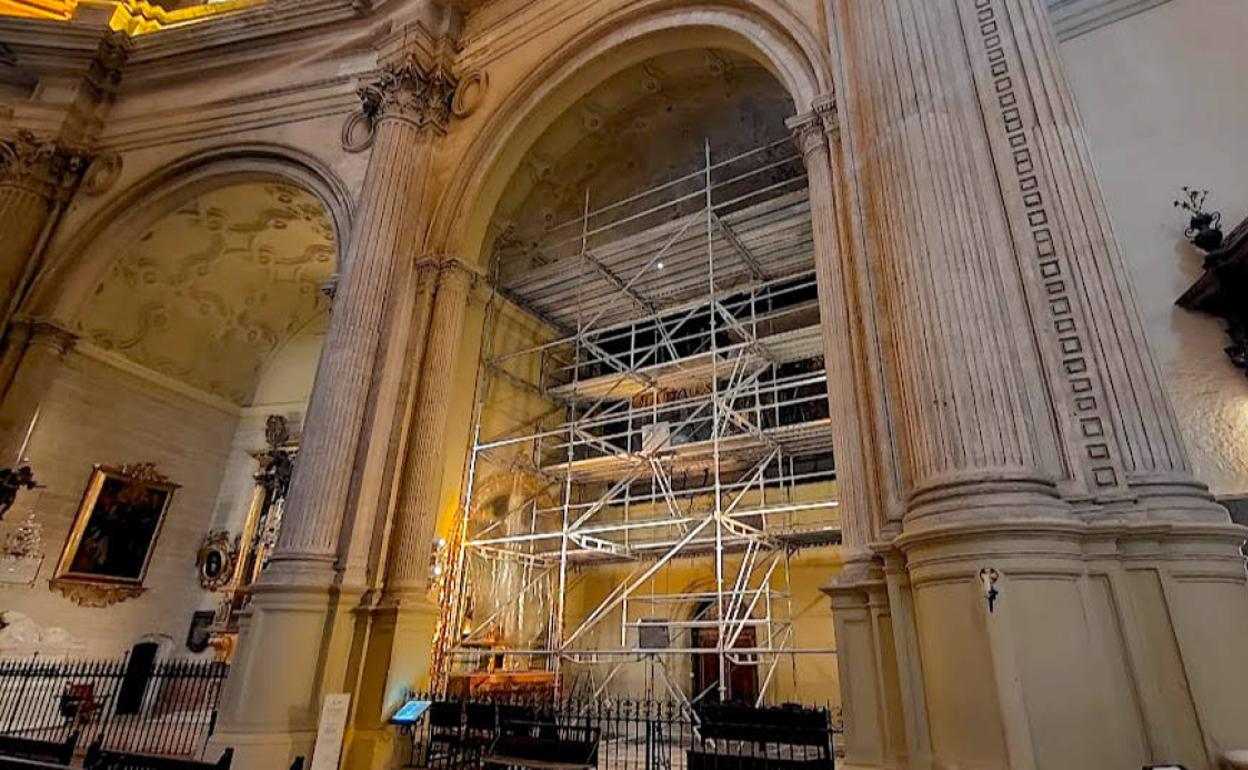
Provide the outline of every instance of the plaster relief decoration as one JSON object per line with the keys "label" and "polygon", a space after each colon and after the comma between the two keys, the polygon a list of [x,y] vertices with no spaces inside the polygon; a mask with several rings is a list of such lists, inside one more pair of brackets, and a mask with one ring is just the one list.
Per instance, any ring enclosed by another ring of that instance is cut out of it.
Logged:
{"label": "plaster relief decoration", "polygon": [[230,583],[236,570],[239,541],[238,537],[231,539],[227,530],[214,530],[207,534],[197,553],[196,565],[200,584],[204,589],[216,591]]}
{"label": "plaster relief decoration", "polygon": [[85,644],[61,627],[42,627],[26,614],[12,610],[0,611],[0,657],[28,657],[37,653],[42,658],[64,656],[80,652],[84,649]]}
{"label": "plaster relief decoration", "polygon": [[42,524],[36,520],[36,513],[32,510],[26,519],[0,538],[0,586],[30,586],[34,584],[44,557],[42,546]]}
{"label": "plaster relief decoration", "polygon": [[121,253],[90,298],[78,322],[84,340],[147,368],[239,405],[249,404],[266,357],[326,313],[330,304],[320,288],[334,275],[334,231],[324,207],[312,194],[288,184],[252,183],[215,189],[158,221],[149,231]]}
{"label": "plaster relief decoration", "polygon": [[144,590],[143,583],[158,536],[174,492],[179,487],[159,473],[151,463],[145,463],[114,468],[96,465],[93,470],[50,587],[82,606],[101,607],[139,596]]}

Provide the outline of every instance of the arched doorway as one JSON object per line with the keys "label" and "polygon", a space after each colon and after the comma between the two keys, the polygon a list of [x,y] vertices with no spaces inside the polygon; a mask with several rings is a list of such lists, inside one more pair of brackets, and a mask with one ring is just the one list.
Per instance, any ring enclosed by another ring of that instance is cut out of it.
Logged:
{"label": "arched doorway", "polygon": [[[788,666],[794,627],[787,616],[788,555],[794,549],[825,548],[838,537],[834,477],[804,168],[785,123],[798,108],[770,70],[733,48],[679,46],[623,67],[566,107],[526,149],[493,210],[486,243],[497,292],[484,332],[477,439],[469,464],[469,511],[495,475],[525,467],[553,484],[552,504],[514,511],[506,526],[464,539],[464,572],[451,578],[460,589],[447,591],[446,676],[453,691],[472,691],[459,680],[510,688],[511,682],[543,672],[554,689],[625,694],[655,691],[653,667],[670,697],[683,697],[682,670],[722,698],[757,702],[782,661]],[[511,640],[484,624],[474,599],[510,561],[540,568],[541,578],[520,585],[520,593],[546,591],[551,615],[536,633]],[[714,575],[709,593],[724,610],[735,653],[708,655],[706,618],[680,616],[693,597],[677,587]],[[781,337],[800,343],[747,362],[737,352],[764,349]],[[491,643],[489,680],[470,664]],[[776,686],[771,697],[795,697]]]}
{"label": "arched doorway", "polygon": [[726,660],[723,667],[724,687],[720,687],[720,664],[717,653],[706,652],[718,650],[721,638],[721,627],[713,624],[719,614],[714,603],[707,599],[696,605],[691,620],[697,624],[692,633],[693,646],[697,650],[691,654],[692,677],[690,695],[693,702],[718,701],[754,704],[759,696],[758,657],[752,653],[733,653],[734,649],[753,650],[758,644],[755,626],[745,625],[729,635],[736,638],[727,649]]}

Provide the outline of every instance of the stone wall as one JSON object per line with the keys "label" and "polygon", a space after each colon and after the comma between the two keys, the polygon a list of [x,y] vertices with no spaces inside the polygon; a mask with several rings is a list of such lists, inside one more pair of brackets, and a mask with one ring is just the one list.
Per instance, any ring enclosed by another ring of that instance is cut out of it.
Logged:
{"label": "stone wall", "polygon": [[1184,216],[1171,205],[1184,185],[1210,190],[1210,202],[1223,212],[1227,231],[1248,214],[1248,180],[1243,159],[1248,158],[1248,81],[1243,76],[1248,67],[1248,5],[1240,0],[1174,0],[1065,42],[1060,49],[1092,144],[1093,157],[1135,290],[1149,342],[1160,363],[1197,475],[1218,497],[1248,494],[1248,382],[1222,352],[1228,343],[1220,320],[1175,307],[1174,302],[1200,274],[1202,254],[1183,240]]}
{"label": "stone wall", "polygon": [[[33,505],[42,529],[44,561],[32,588],[0,586],[0,609],[26,613],[39,628],[64,628],[77,643],[72,653],[94,657],[120,654],[141,638],[168,637],[168,654],[191,656],[184,643],[192,611],[215,608],[220,597],[199,587],[195,566],[196,551],[209,528],[239,533],[251,501],[255,463],[249,453],[264,448],[265,417],[281,413],[297,434],[302,421],[326,323],[323,315],[272,354],[264,369],[252,405],[239,412],[168,388],[137,371],[125,371],[91,353],[70,352],[43,403],[27,453],[44,489],[22,493],[4,523],[5,530],[25,520]],[[154,462],[159,470],[182,487],[176,492],[156,544],[142,596],[104,609],[80,607],[48,588],[93,464],[118,465],[129,462]]]}
{"label": "stone wall", "polygon": [[[43,526],[43,545],[46,556],[34,586],[28,588],[0,587],[0,608],[26,613],[41,627],[62,627],[83,643],[82,652],[91,657],[119,655],[141,637],[166,636],[172,641],[171,652],[190,654],[183,645],[192,614],[207,596],[196,582],[195,554],[211,517],[236,418],[221,409],[164,388],[75,351],[67,356],[43,404],[27,453],[45,489],[22,493],[12,515],[23,518],[32,503]],[[144,584],[148,590],[141,596],[106,608],[83,608],[49,589],[48,579],[52,576],[94,464],[115,465],[148,461],[181,487],[175,493],[158,538]]]}

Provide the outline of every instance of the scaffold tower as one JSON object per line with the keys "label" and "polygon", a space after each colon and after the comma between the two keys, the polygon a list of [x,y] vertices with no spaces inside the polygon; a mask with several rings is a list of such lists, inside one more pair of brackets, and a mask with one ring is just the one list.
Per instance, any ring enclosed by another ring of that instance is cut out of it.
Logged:
{"label": "scaffold tower", "polygon": [[[707,146],[697,171],[596,209],[587,194],[581,217],[549,230],[544,240],[497,260],[483,347],[463,509],[444,545],[438,568],[442,610],[433,662],[437,686],[471,690],[474,682],[527,681],[558,691],[601,693],[628,667],[643,666],[656,693],[686,701],[739,698],[732,673],[752,666],[758,685],[748,697],[762,703],[774,678],[798,655],[830,652],[795,645],[789,578],[789,560],[798,550],[838,543],[837,498],[806,180],[800,159],[786,138],[720,161]],[[675,682],[671,660],[693,661],[693,689]],[[522,331],[507,318],[531,319]]]}

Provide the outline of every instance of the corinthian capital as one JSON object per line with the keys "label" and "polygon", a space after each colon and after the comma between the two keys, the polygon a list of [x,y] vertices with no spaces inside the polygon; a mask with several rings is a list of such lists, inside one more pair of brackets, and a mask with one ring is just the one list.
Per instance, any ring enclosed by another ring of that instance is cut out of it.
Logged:
{"label": "corinthian capital", "polygon": [[84,155],[64,148],[54,141],[41,138],[27,130],[19,130],[15,136],[0,141],[0,187],[17,187],[47,198],[66,195],[80,179],[86,164]]}
{"label": "corinthian capital", "polygon": [[358,90],[365,114],[374,124],[387,120],[396,120],[409,123],[422,130],[429,129],[443,134],[447,130],[457,83],[456,79],[441,63],[425,67],[414,54],[408,54],[383,69],[376,81],[361,86]]}

